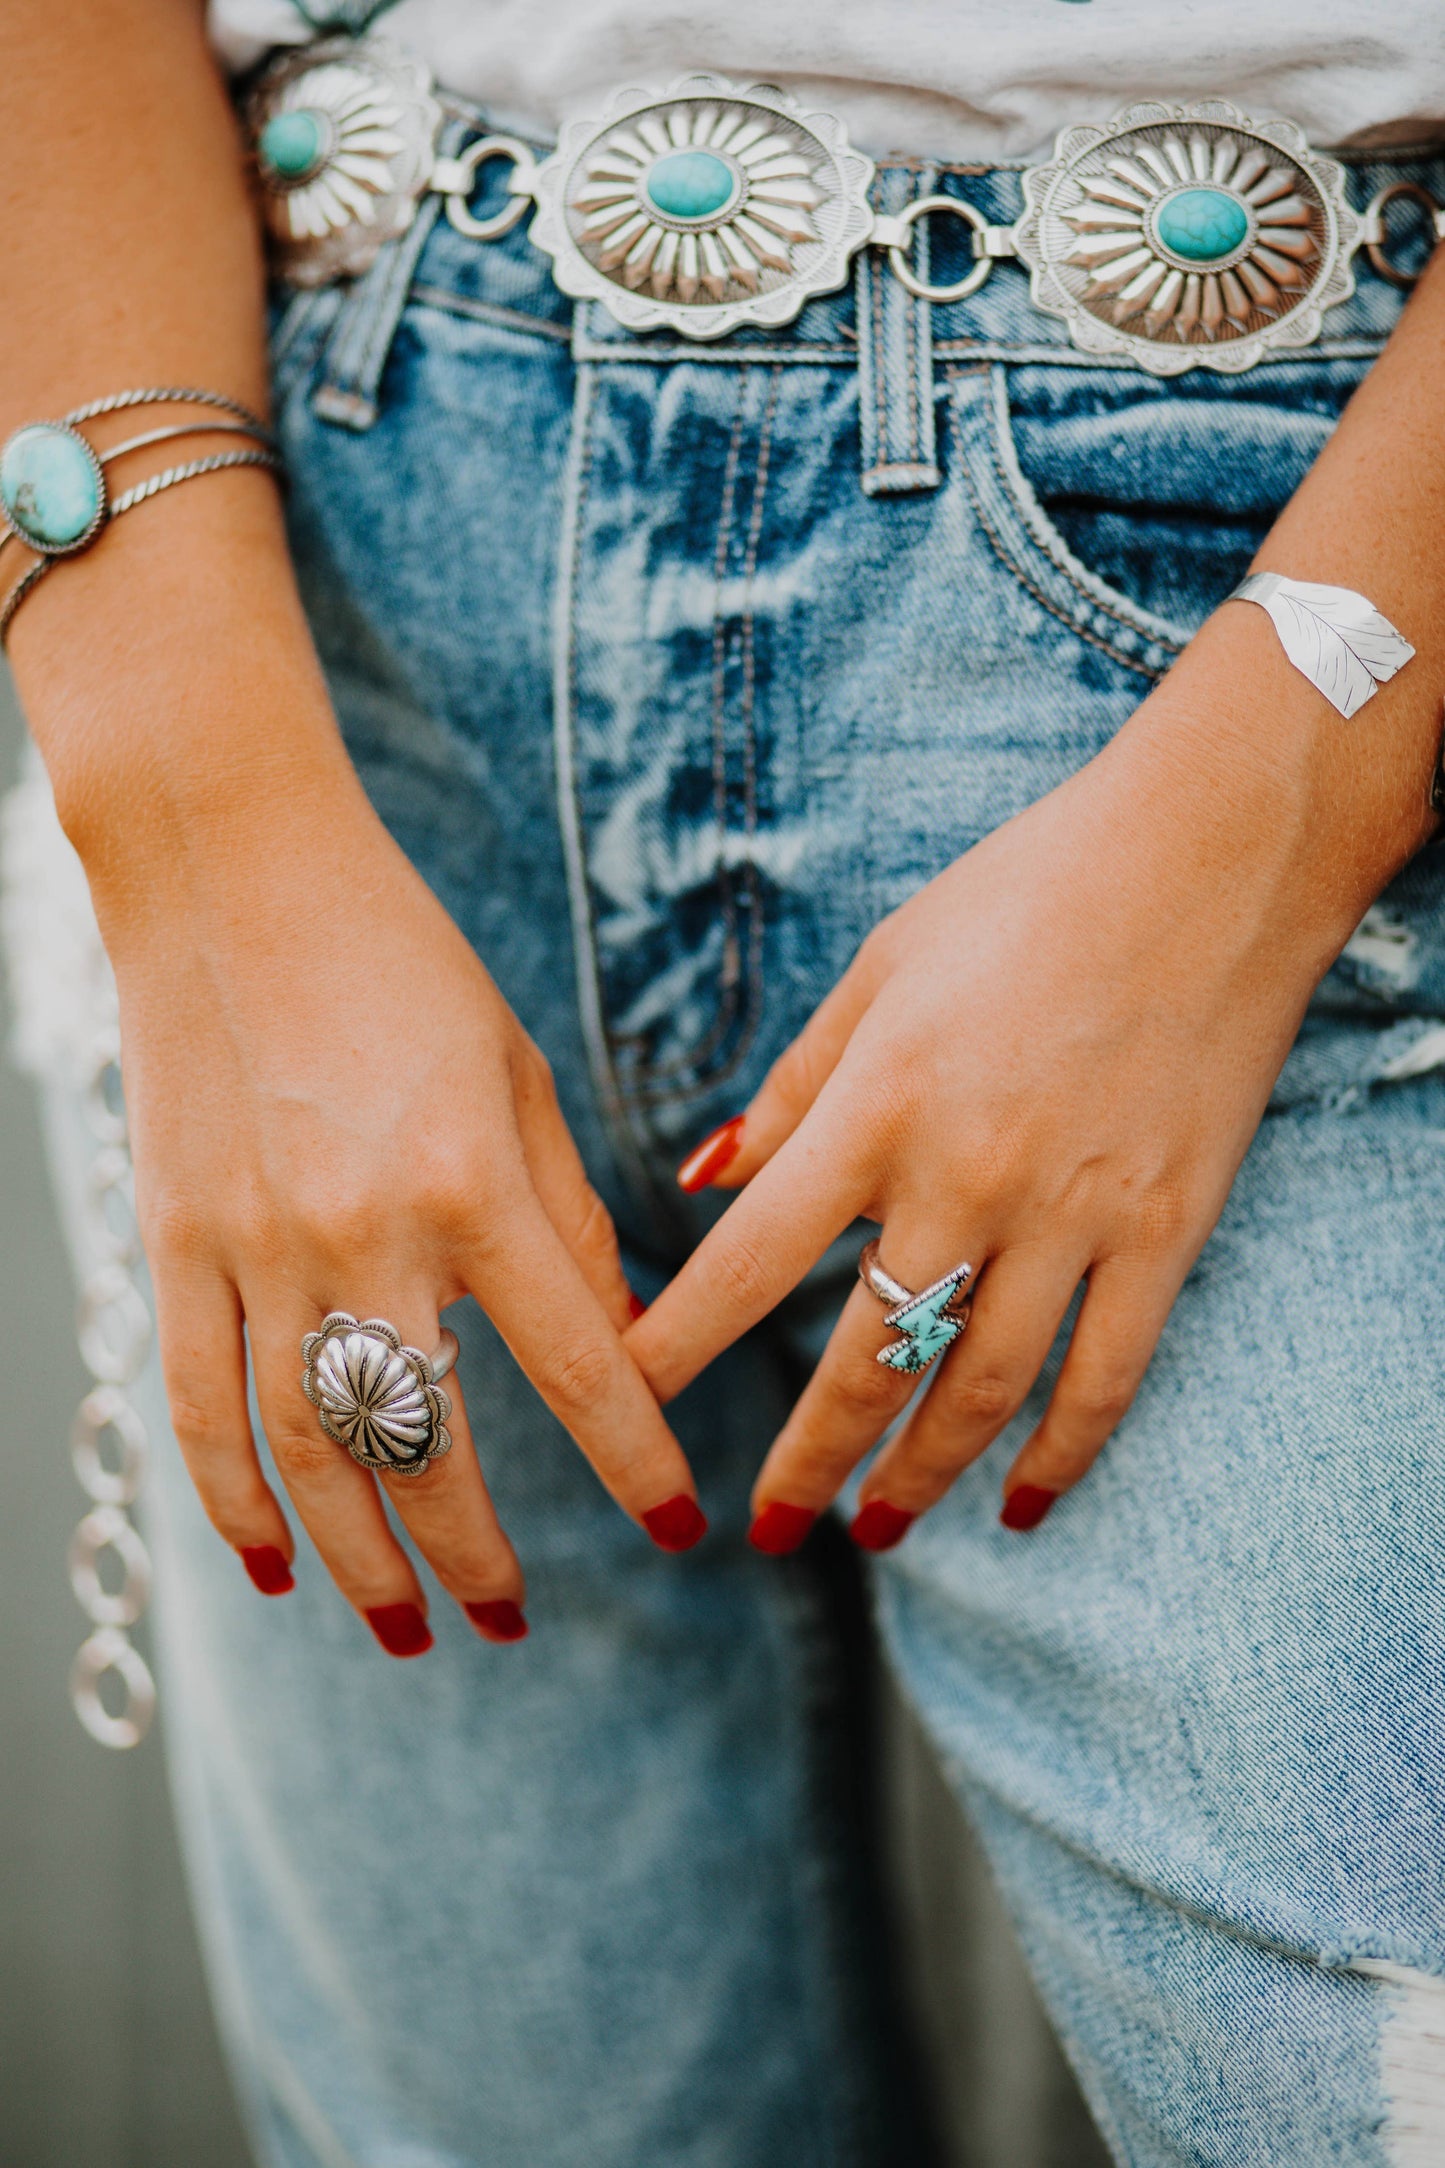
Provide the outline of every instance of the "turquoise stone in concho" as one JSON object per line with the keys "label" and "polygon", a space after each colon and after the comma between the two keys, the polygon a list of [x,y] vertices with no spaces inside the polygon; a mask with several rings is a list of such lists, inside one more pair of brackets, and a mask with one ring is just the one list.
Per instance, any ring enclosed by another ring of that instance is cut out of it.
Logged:
{"label": "turquoise stone in concho", "polygon": [[329,137],[325,116],[311,108],[299,107],[275,114],[266,122],[257,139],[257,154],[262,167],[281,181],[297,181],[307,178],[321,163]]}
{"label": "turquoise stone in concho", "polygon": [[9,439],[0,458],[0,500],[9,519],[22,538],[44,551],[59,552],[79,544],[99,518],[103,504],[103,486],[95,461],[83,439],[63,426],[41,422],[22,428]]}
{"label": "turquoise stone in concho", "polygon": [[1158,240],[1179,259],[1204,268],[1224,261],[1240,247],[1249,233],[1249,215],[1239,198],[1223,188],[1199,187],[1184,190],[1165,202],[1154,217]]}
{"label": "turquoise stone in concho", "polygon": [[666,217],[699,222],[715,216],[732,202],[738,186],[732,167],[720,157],[703,149],[674,151],[659,158],[648,171],[644,189],[651,204]]}

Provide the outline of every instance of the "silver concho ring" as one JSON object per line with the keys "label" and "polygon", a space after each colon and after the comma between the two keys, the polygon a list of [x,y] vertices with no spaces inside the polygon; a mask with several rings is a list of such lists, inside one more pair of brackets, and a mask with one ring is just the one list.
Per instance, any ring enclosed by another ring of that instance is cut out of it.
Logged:
{"label": "silver concho ring", "polygon": [[319,1330],[302,1338],[303,1390],[318,1410],[322,1429],[366,1469],[406,1477],[420,1476],[429,1462],[449,1451],[453,1440],[446,1426],[453,1404],[439,1383],[456,1361],[459,1343],[451,1330],[444,1330],[433,1356],[404,1344],[393,1325],[376,1318],[363,1321],[340,1311],[328,1314]]}
{"label": "silver concho ring", "polygon": [[877,1352],[877,1362],[906,1374],[920,1374],[965,1331],[973,1297],[963,1292],[975,1276],[972,1265],[964,1261],[917,1294],[889,1275],[880,1258],[877,1239],[866,1243],[859,1257],[859,1275],[866,1287],[888,1307],[884,1322],[900,1335]]}

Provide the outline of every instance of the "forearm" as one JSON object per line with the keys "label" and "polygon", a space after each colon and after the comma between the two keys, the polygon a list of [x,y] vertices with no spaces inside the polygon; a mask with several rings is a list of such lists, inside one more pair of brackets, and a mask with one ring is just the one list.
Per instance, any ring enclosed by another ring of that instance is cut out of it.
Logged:
{"label": "forearm", "polygon": [[[7,335],[0,357],[0,432],[115,390],[156,384],[216,388],[265,411],[267,394],[262,253],[234,118],[204,41],[201,6],[183,0],[11,0],[0,99],[9,198],[0,225],[0,288],[6,295]],[[9,648],[28,715],[46,757],[64,817],[105,908],[144,888],[190,837],[218,822],[233,823],[290,781],[298,795],[324,770],[331,784],[345,767],[291,574],[277,488],[269,474],[241,469],[185,485],[113,524],[93,549],[56,569],[17,612]],[[99,445],[135,431],[133,415],[91,428]],[[119,477],[119,486],[157,464],[154,452]]]}
{"label": "forearm", "polygon": [[1161,686],[1116,740],[1110,755],[1140,764],[1187,812],[1201,858],[1249,866],[1272,857],[1278,862],[1282,904],[1324,969],[1370,902],[1433,832],[1428,792],[1440,744],[1445,683],[1445,251],[1440,252],[1383,354],[1352,401],[1330,442],[1260,549],[1253,568],[1353,589],[1367,596],[1415,646],[1417,656],[1346,722],[1290,663],[1264,610],[1236,602],[1216,612]]}

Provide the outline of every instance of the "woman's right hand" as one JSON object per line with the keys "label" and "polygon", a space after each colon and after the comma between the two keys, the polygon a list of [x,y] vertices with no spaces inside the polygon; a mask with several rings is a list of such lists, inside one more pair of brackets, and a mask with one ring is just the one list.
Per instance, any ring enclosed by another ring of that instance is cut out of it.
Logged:
{"label": "woman's right hand", "polygon": [[[94,886],[120,992],[125,1086],[141,1229],[155,1290],[161,1350],[175,1431],[209,1518],[237,1552],[294,1554],[286,1517],[259,1461],[248,1420],[245,1324],[262,1423],[284,1486],[339,1588],[395,1655],[428,1647],[423,1587],[389,1525],[376,1480],[325,1434],[302,1390],[301,1340],[333,1308],[391,1320],[406,1342],[430,1352],[438,1343],[440,1309],[471,1292],[617,1501],[667,1549],[686,1549],[704,1530],[686,1460],[620,1338],[632,1310],[611,1221],[585,1174],[542,1058],[465,939],[376,818],[338,744],[322,776],[233,789],[220,773],[168,818],[166,848],[136,812],[130,828],[143,873],[122,850]],[[509,1640],[522,1633],[523,1572],[489,1500],[454,1373],[454,1450],[417,1477],[379,1478],[420,1551],[484,1635]],[[280,1560],[252,1557],[253,1579],[290,1586]]]}

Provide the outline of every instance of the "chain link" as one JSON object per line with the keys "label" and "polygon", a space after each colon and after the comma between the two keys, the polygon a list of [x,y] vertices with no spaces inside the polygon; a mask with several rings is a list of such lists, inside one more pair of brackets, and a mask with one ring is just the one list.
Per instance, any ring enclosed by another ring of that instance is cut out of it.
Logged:
{"label": "chain link", "polygon": [[[82,1201],[90,1263],[80,1290],[77,1333],[82,1359],[95,1382],[81,1403],[71,1430],[71,1451],[76,1477],[93,1504],[75,1531],[68,1554],[71,1584],[79,1606],[95,1628],[77,1654],[70,1676],[71,1701],[82,1726],[101,1744],[116,1751],[132,1748],[144,1738],[153,1718],[157,1693],[150,1669],[128,1635],[148,1602],[152,1577],[150,1555],[129,1514],[142,1484],[150,1447],[144,1422],[127,1393],[146,1363],[153,1337],[149,1309],[132,1272],[140,1253],[132,1215],[133,1179],[125,1119],[119,1096],[119,1047],[113,1033],[98,1039],[82,1099],[83,1118],[98,1148],[88,1172]],[[123,1697],[118,1711],[107,1708],[101,1686],[108,1674],[119,1682]],[[108,1556],[120,1564],[120,1587],[107,1588],[101,1562]]]}

